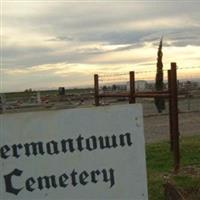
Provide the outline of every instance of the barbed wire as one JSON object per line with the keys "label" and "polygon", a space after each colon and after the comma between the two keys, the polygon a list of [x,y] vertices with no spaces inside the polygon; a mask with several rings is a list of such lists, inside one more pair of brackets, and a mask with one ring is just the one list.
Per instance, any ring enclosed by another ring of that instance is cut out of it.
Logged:
{"label": "barbed wire", "polygon": [[99,79],[99,82],[104,82],[117,81],[129,81],[129,79],[127,78],[119,78],[121,79],[117,78],[107,78],[105,79]]}
{"label": "barbed wire", "polygon": [[[112,73],[104,74],[100,74],[99,77],[104,78],[112,77],[127,76],[129,75],[129,72],[125,73]],[[177,70],[181,70],[196,69],[200,69],[200,66],[185,67],[177,66]],[[158,71],[156,70],[143,70],[145,71],[139,71],[134,73],[137,74],[142,74],[154,72],[155,73]],[[170,69],[163,69],[163,71],[167,71]],[[115,79],[117,79],[116,77]]]}
{"label": "barbed wire", "polygon": [[188,67],[183,67],[177,66],[177,70],[184,69],[184,70],[191,69],[200,69],[200,66],[196,66]]}
{"label": "barbed wire", "polygon": [[[104,84],[112,84],[110,83],[117,84],[129,82],[129,72],[126,73],[114,73],[100,74],[99,77],[99,84],[103,85]],[[151,70],[148,70],[138,71],[134,73],[138,76],[136,76],[138,80],[153,80],[155,79],[155,75],[157,72],[156,68]],[[193,66],[187,67],[177,66],[177,71],[178,71],[182,74],[184,70],[196,69],[200,69],[200,66]],[[167,79],[167,74],[165,73],[163,73],[163,77],[165,79]],[[170,70],[170,68],[166,69],[167,68],[163,69],[163,72]]]}
{"label": "barbed wire", "polygon": [[125,73],[116,73],[112,74],[114,73],[100,74],[99,77],[104,77],[117,76],[125,76],[129,75],[129,72]]}

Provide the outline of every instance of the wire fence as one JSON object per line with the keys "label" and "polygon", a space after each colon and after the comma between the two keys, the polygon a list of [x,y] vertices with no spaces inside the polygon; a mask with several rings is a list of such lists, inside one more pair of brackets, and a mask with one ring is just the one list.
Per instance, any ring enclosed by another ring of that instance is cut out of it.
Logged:
{"label": "wire fence", "polygon": [[[125,73],[109,73],[99,74],[99,82],[101,86],[106,84],[111,85],[111,84],[128,83],[129,79],[129,73],[128,71]],[[195,72],[199,73],[199,79],[200,77],[200,66],[184,67],[178,66],[177,71],[178,69],[178,78],[181,79],[188,79],[188,80],[192,79],[198,75],[194,74]],[[140,80],[154,82],[156,73],[157,72],[154,68],[154,70],[145,70],[139,71],[141,70],[135,71],[136,82],[138,80]],[[170,69],[163,69],[163,76],[165,82],[167,79],[167,71]],[[192,70],[192,73],[188,73],[187,69],[188,70]]]}
{"label": "wire fence", "polygon": [[[29,108],[33,110],[39,107],[43,108],[46,107],[60,106],[64,108],[67,107],[76,107],[84,105],[86,106],[93,105],[94,101],[93,88],[88,89],[80,89],[76,91],[71,90],[66,92],[64,96],[59,95],[57,90],[51,91],[45,91],[41,92],[33,91],[26,92],[5,94],[1,94],[1,100],[0,105],[5,104],[7,111],[14,110],[24,108]],[[196,66],[186,67],[178,66],[179,92],[179,104],[180,112],[196,111],[200,111],[200,80],[197,81],[193,78],[199,74],[199,80],[200,78],[200,66]],[[112,92],[112,91],[116,92],[125,91],[129,90],[129,71],[121,73],[109,73],[99,74],[99,84],[100,92],[104,92],[107,91]],[[155,91],[155,80],[156,70],[154,69],[152,70],[139,70],[135,72],[136,82],[135,83],[136,91]],[[142,103],[144,108],[145,114],[157,113],[154,103],[154,99],[138,99],[137,102]],[[114,104],[124,102],[128,102],[128,98],[122,98],[118,98],[102,99],[102,104]],[[169,70],[164,68],[163,71],[165,88],[167,89],[167,73],[165,73]],[[192,70],[192,73],[188,72],[188,70]]]}
{"label": "wire fence", "polygon": [[[188,67],[184,66],[177,66],[177,73],[179,81],[178,85],[179,89],[179,112],[200,112],[200,66],[192,66]],[[100,92],[121,92],[129,90],[129,72],[124,73],[109,73],[99,74],[99,82]],[[135,86],[136,92],[149,91],[155,91],[155,76],[157,71],[154,69],[150,70],[141,70],[135,71]],[[144,113],[147,115],[156,114],[157,112],[156,108],[154,104],[154,99],[137,99],[137,103],[138,102],[143,104]],[[102,98],[102,104],[115,104],[128,101],[128,98],[124,97],[120,97],[116,98],[112,98],[108,99]],[[167,81],[167,72],[169,69],[164,68],[163,70],[164,82],[164,86],[166,90],[168,86]],[[166,100],[166,109],[163,113],[168,113],[168,104]],[[199,80],[195,80],[195,78],[199,78]]]}
{"label": "wire fence", "polygon": [[[124,77],[128,77],[129,73],[129,71],[125,72],[127,73],[111,73],[99,74],[99,76],[101,79],[101,80],[112,77],[117,77],[115,78]],[[199,69],[200,71],[200,66],[185,67],[177,66],[177,70],[180,72],[181,70],[183,73],[183,70],[188,70],[197,69],[197,70]],[[156,71],[155,69],[153,70],[149,70],[135,71],[135,74],[139,75],[140,74],[145,74],[154,73],[153,75],[155,76]],[[163,72],[166,72],[170,69],[163,69]]]}

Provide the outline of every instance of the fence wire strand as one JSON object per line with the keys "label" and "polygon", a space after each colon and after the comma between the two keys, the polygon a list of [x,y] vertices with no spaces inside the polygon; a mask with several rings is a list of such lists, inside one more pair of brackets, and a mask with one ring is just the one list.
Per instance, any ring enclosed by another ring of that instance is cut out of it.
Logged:
{"label": "fence wire strand", "polygon": [[[119,81],[129,81],[129,72],[125,73],[112,73],[100,74],[99,77],[99,81],[102,82]],[[177,70],[180,71],[192,69],[200,69],[200,66],[196,66],[186,67],[177,66]],[[138,71],[134,73],[138,75],[145,74],[153,73],[156,74],[157,70],[153,69],[155,70],[148,70]],[[152,74],[152,76],[146,77],[146,76],[142,78],[148,79],[153,77],[154,75]],[[163,69],[163,72],[165,72],[171,69]]]}

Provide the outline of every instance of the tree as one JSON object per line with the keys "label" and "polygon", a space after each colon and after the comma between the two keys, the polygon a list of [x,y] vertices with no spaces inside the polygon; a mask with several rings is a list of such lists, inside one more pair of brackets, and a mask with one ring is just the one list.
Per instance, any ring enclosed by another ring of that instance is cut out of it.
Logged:
{"label": "tree", "polygon": [[105,84],[102,89],[104,91],[108,90],[107,89],[107,86]]}
{"label": "tree", "polygon": [[112,90],[115,91],[117,90],[117,87],[114,83],[112,86]]}
{"label": "tree", "polygon": [[[156,91],[163,91],[164,87],[163,78],[163,66],[162,59],[163,55],[162,50],[162,46],[163,38],[161,38],[158,50],[157,57],[157,70],[155,83],[155,87]],[[158,111],[160,114],[164,109],[165,111],[165,99],[161,97],[155,97],[155,104]]]}

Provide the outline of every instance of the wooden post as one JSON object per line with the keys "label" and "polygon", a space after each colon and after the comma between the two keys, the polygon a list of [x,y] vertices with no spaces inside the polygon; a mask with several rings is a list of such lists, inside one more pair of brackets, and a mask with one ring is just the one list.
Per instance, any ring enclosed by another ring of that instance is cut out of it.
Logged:
{"label": "wooden post", "polygon": [[98,74],[95,74],[94,77],[94,94],[95,102],[95,106],[99,106],[100,105],[99,100],[99,78]]}
{"label": "wooden post", "polygon": [[180,165],[180,156],[179,139],[179,132],[178,115],[178,106],[177,89],[177,70],[176,63],[171,63],[171,99],[171,106],[173,126],[172,125],[173,143],[174,161],[174,169],[176,173],[179,171]]}
{"label": "wooden post", "polygon": [[129,74],[129,78],[130,88],[129,103],[130,104],[136,103],[135,102],[135,75],[134,71],[131,71]]}
{"label": "wooden post", "polygon": [[[170,150],[173,151],[173,135],[172,131],[173,133],[173,129],[172,125],[173,127],[172,114],[172,107],[171,94],[168,99],[169,109],[169,124],[170,140]],[[168,91],[170,95],[171,93],[171,70],[168,70]]]}

